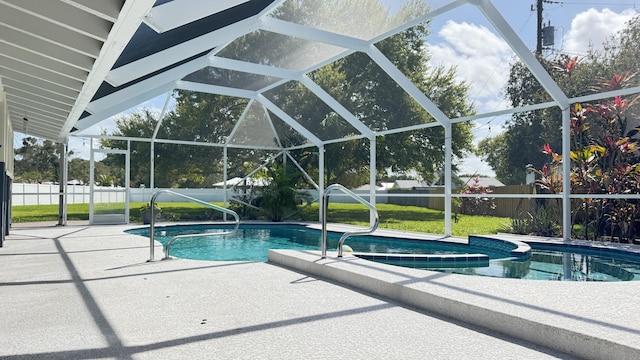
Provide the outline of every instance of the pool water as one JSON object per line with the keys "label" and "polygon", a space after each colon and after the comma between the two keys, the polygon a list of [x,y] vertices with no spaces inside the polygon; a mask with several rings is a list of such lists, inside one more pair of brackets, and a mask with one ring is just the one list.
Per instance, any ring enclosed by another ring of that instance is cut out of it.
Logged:
{"label": "pool water", "polygon": [[[604,282],[640,280],[640,263],[629,260],[623,260],[613,257],[591,255],[574,252],[569,253],[560,251],[532,249],[531,258],[524,261],[520,261],[513,259],[497,259],[489,261],[488,266],[454,268],[456,267],[429,267],[411,266],[413,264],[389,261],[383,261],[386,263],[401,266],[434,270],[445,272],[471,275],[536,280],[543,280],[600,281]],[[564,275],[564,262],[570,264],[571,271],[568,279]]]}
{"label": "pool water", "polygon": [[[315,250],[321,250],[321,232],[302,225],[248,225],[242,224],[237,234],[229,235],[215,236],[215,233],[231,230],[231,226],[209,225],[184,225],[160,227],[156,227],[154,239],[164,245],[174,236],[186,234],[197,234],[211,232],[212,237],[198,237],[178,239],[171,244],[170,255],[174,257],[202,260],[229,261],[267,261],[268,249]],[[356,252],[411,254],[450,254],[481,253],[486,254],[493,258],[505,258],[505,254],[478,247],[472,247],[462,244],[456,244],[430,241],[428,248],[425,241],[406,240],[373,236],[354,236],[347,239],[347,244]],[[327,247],[331,250],[336,250],[341,233],[329,232],[327,236]],[[140,228],[126,231],[134,234],[149,237],[149,228]]]}
{"label": "pool water", "polygon": [[[493,249],[439,241],[423,241],[373,236],[359,237],[349,237],[346,243],[357,253],[412,254],[446,255],[457,254],[485,254],[489,256],[489,260],[467,267],[443,265],[427,265],[423,262],[410,261],[406,259],[374,260],[394,265],[470,275],[539,280],[608,281],[621,281],[640,280],[640,260],[637,256],[604,256],[581,249],[568,252],[549,246],[536,249],[536,244],[531,244],[532,248],[531,256],[526,258],[512,258],[508,252]],[[268,249],[312,250],[317,251],[321,249],[321,232],[302,225],[246,225],[242,224],[237,234],[217,236],[214,233],[229,230],[230,226],[210,225],[186,225],[156,227],[155,239],[164,245],[173,237],[177,235],[211,232],[213,236],[178,239],[172,243],[170,255],[174,257],[203,260],[226,261],[267,261]],[[329,232],[327,238],[327,249],[335,249],[341,234]],[[126,232],[149,237],[149,228],[138,228]],[[562,274],[569,263],[571,267],[571,276],[566,277]]]}

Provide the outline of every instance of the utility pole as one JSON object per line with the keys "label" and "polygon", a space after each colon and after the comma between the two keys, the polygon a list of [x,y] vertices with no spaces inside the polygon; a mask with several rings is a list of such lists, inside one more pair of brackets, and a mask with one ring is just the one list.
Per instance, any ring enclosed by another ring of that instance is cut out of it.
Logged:
{"label": "utility pole", "polygon": [[[536,37],[537,41],[535,55],[542,55],[542,51],[544,46],[554,46],[554,28],[550,22],[545,26],[543,23],[543,3],[552,4],[561,4],[562,2],[555,1],[549,0],[536,0],[537,22],[537,30]],[[533,6],[535,5],[531,5],[531,11],[534,11]]]}
{"label": "utility pole", "polygon": [[536,54],[541,56],[542,52],[542,31],[543,17],[542,19],[543,11],[543,0],[537,0],[537,32],[536,36],[537,40],[536,47]]}

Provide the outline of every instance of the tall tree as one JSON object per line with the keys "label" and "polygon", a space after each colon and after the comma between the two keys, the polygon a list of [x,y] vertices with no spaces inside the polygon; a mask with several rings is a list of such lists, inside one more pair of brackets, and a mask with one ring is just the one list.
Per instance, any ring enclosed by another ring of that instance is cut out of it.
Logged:
{"label": "tall tree", "polygon": [[496,175],[499,180],[504,183],[511,183],[516,182],[512,179],[514,174],[510,172],[508,164],[504,163],[508,160],[508,154],[504,153],[509,150],[504,145],[506,141],[504,132],[495,136],[482,139],[477,146],[477,153],[485,159],[488,164],[490,164]]}
{"label": "tall tree", "polygon": [[54,142],[47,140],[40,140],[34,137],[26,137],[23,141],[23,146],[14,150],[15,154],[15,159],[14,168],[16,181],[32,183],[53,182],[59,181],[59,148]]}
{"label": "tall tree", "polygon": [[[143,111],[120,117],[116,121],[117,130],[110,134],[104,133],[104,135],[110,135],[127,137],[148,138],[152,136],[157,121],[149,110],[145,109]],[[134,141],[130,143],[130,153],[131,175],[130,183],[132,187],[138,187],[142,184],[149,185],[150,157],[150,146],[148,142],[138,142]],[[101,142],[101,146],[105,148],[116,149],[127,149],[127,141],[122,140],[104,139]],[[108,155],[102,162],[106,165],[115,168],[120,168],[124,165],[122,156],[116,155]],[[124,178],[117,182],[124,184]]]}
{"label": "tall tree", "polygon": [[[154,153],[155,187],[211,187],[214,183],[222,180],[222,149],[208,145],[222,142],[231,131],[246,104],[245,100],[215,95],[184,91],[178,91],[176,95],[176,108],[167,114],[163,120],[157,135],[157,139],[167,139],[197,142],[203,144],[198,146],[189,146],[159,142],[155,144]],[[158,121],[157,116],[147,109],[116,119],[117,129],[108,135],[148,139],[152,137]],[[131,187],[150,186],[150,163],[151,145],[149,141],[134,141],[130,143]],[[104,139],[101,144],[104,148],[127,149],[127,142],[123,140]],[[119,169],[123,164],[123,157],[116,155],[109,155],[101,162]]]}
{"label": "tall tree", "polygon": [[83,184],[89,184],[89,179],[90,163],[88,160],[80,158],[74,158],[68,161],[68,177],[69,181],[74,180],[80,181]]}
{"label": "tall tree", "polygon": [[[341,60],[323,67],[309,74],[310,78],[336,99],[369,128],[378,131],[428,123],[435,120],[370,58],[366,54],[357,52]],[[428,33],[428,26],[416,26],[376,44],[377,48],[442,110],[449,118],[473,114],[473,108],[467,101],[468,84],[455,81],[455,69],[428,68],[429,55],[425,50],[424,38]],[[377,138],[377,167],[381,178],[388,167],[396,171],[416,170],[427,180],[435,178],[444,164],[444,132],[441,126],[405,133],[392,134]],[[299,83],[290,82],[265,94],[289,114],[296,114],[295,118],[321,139],[346,137],[357,132]],[[327,164],[328,182],[337,182],[347,185],[359,185],[368,181],[369,142],[364,139],[327,147],[325,157]],[[453,126],[453,153],[460,159],[472,146],[471,123],[460,123]],[[424,11],[420,2],[411,2],[394,16],[405,17],[409,14]],[[374,13],[373,18],[387,19],[391,16],[383,8]],[[300,139],[288,139],[290,143],[300,142]],[[361,6],[360,1],[352,6]],[[345,14],[334,14],[339,18]]]}
{"label": "tall tree", "polygon": [[[318,69],[307,75],[371,129],[379,131],[436,121],[370,58],[364,53],[358,52]],[[279,19],[366,39],[372,38],[392,26],[427,11],[424,1],[409,1],[392,14],[380,0],[332,0],[324,1],[298,0],[284,2],[273,16]],[[450,117],[470,115],[475,110],[467,101],[468,84],[455,81],[455,69],[429,68],[424,38],[428,33],[427,24],[416,26],[376,44],[377,48],[391,60],[396,67]],[[223,96],[183,91],[177,91],[177,108],[163,121],[159,137],[213,143],[225,141],[247,105],[246,101]],[[433,178],[442,169],[444,161],[444,132],[441,125],[408,133],[393,134],[377,138],[377,168],[382,173],[389,167],[397,171],[417,170],[425,179]],[[324,52],[336,50],[320,46],[309,46],[308,42],[297,38],[260,30],[235,40],[219,52],[217,56],[277,67],[301,69],[328,57]],[[356,130],[299,82],[290,81],[263,94],[321,140],[337,139],[356,134]],[[367,139],[327,145],[325,156],[329,182],[339,182],[349,186],[356,186],[368,181],[370,144]],[[188,76],[186,80],[209,84],[256,90],[279,79],[208,67]],[[197,149],[209,163],[205,166],[192,160],[195,150],[192,146],[187,154],[173,147],[169,154],[161,154],[177,171],[168,169],[163,173],[175,175],[174,179],[198,172],[202,175],[217,164],[210,161],[220,158],[203,149]],[[460,158],[472,147],[471,123],[460,123],[453,126],[453,154]],[[236,158],[230,158],[230,173],[249,164],[257,164],[272,154],[251,150],[235,152]],[[285,146],[304,144],[306,140],[270,112],[276,132]],[[145,127],[147,134],[152,127],[133,119],[119,123],[119,135],[131,134],[127,124]],[[300,153],[300,159],[309,170],[315,165],[314,150]],[[362,13],[364,8],[368,19],[365,23],[349,14]]]}

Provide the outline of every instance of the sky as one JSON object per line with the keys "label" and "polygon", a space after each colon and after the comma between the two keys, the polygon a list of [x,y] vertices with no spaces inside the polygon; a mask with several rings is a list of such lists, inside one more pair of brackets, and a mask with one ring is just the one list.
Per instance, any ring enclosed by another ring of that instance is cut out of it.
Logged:
{"label": "sky", "polygon": [[[508,107],[503,95],[509,72],[509,64],[515,54],[474,5],[466,5],[433,19],[431,26],[431,35],[426,39],[431,56],[430,66],[456,66],[458,78],[470,84],[470,97],[479,113],[494,111]],[[543,23],[554,26],[555,43],[551,50],[545,50],[545,55],[551,56],[553,52],[563,52],[577,56],[584,55],[589,47],[601,48],[604,41],[624,26],[636,13],[634,0],[582,0],[552,1],[544,0]],[[534,50],[536,45],[537,14],[535,10],[537,0],[493,0],[494,5],[529,49]],[[504,117],[477,120],[473,131],[475,143],[488,136],[494,136],[503,131]],[[459,165],[461,174],[496,175],[485,162],[472,155]],[[89,140],[70,137],[69,148],[78,157],[89,158]],[[165,100],[163,96],[142,104],[129,112],[135,111],[139,108],[147,108],[160,112]],[[93,128],[89,133],[99,133],[101,128],[113,129],[113,121]],[[451,0],[431,0],[432,7],[437,8]],[[384,0],[397,5],[397,0]]]}

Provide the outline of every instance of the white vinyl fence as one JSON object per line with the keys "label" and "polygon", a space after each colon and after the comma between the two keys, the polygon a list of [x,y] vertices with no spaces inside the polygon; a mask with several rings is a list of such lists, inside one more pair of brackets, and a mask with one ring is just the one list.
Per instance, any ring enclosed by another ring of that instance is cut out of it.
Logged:
{"label": "white vinyl fence", "polygon": [[[43,205],[58,204],[60,192],[59,184],[38,184],[14,183],[12,186],[12,205]],[[89,186],[77,185],[68,185],[66,190],[68,195],[67,204],[90,203],[90,191]],[[104,190],[119,190],[118,192],[114,191],[101,191],[94,194],[95,203],[102,203],[123,202],[125,198],[121,188],[103,187],[97,187],[97,189]]]}
{"label": "white vinyl fence", "polygon": [[[36,184],[14,183],[12,187],[12,205],[41,205],[58,204],[59,198],[59,185],[53,184]],[[207,202],[224,202],[224,193],[223,189],[204,188],[202,189],[169,189],[171,190]],[[98,191],[94,193],[94,203],[124,202],[124,193],[122,188],[102,187],[95,187]],[[88,185],[67,185],[67,204],[90,203],[90,189]],[[153,194],[153,189],[145,188],[130,188],[130,202],[148,202]],[[353,199],[336,191],[331,196],[332,202],[355,203]],[[185,202],[183,198],[166,194],[159,196],[158,202]],[[376,199],[376,203],[387,203],[386,191],[379,191]],[[369,196],[369,190],[354,191],[360,196],[368,200]],[[314,192],[311,197],[316,198],[318,194]]]}

